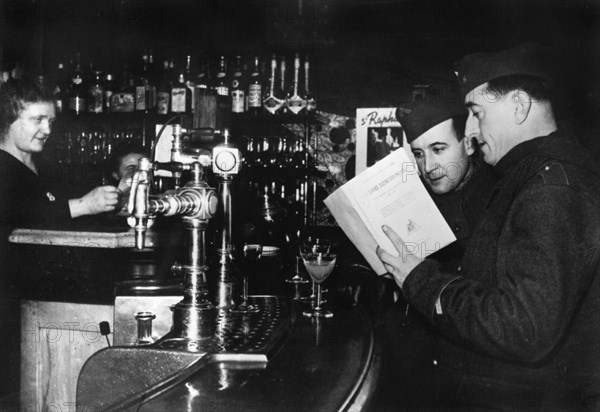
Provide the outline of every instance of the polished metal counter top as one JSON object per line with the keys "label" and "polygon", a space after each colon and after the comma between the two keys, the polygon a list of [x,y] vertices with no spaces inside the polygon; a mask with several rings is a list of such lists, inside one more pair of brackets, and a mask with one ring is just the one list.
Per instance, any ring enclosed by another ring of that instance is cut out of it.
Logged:
{"label": "polished metal counter top", "polygon": [[360,309],[348,307],[335,309],[335,316],[331,319],[317,320],[301,317],[301,304],[282,297],[253,296],[253,303],[261,305],[261,313],[248,315],[228,314],[219,316],[216,335],[190,350],[175,350],[166,341],[143,347],[115,347],[102,350],[89,359],[79,377],[77,402],[79,410],[93,407],[97,410],[152,411],[182,410],[189,411],[222,410],[316,410],[362,410],[370,402],[379,372],[379,350],[369,318]]}

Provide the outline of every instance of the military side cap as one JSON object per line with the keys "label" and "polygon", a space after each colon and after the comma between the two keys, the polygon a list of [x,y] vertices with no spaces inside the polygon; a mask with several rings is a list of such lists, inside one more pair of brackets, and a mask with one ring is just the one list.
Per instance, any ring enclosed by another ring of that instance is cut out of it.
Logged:
{"label": "military side cap", "polygon": [[430,129],[446,120],[460,116],[466,116],[469,114],[463,104],[448,100],[429,100],[425,99],[398,107],[396,111],[396,117],[405,131],[408,143],[410,143]]}
{"label": "military side cap", "polygon": [[552,84],[555,78],[552,71],[554,66],[551,62],[551,53],[549,48],[536,43],[527,42],[512,48],[493,53],[477,53],[467,55],[454,64],[462,94],[465,95],[477,87],[494,79],[512,75],[524,75],[538,77]]}

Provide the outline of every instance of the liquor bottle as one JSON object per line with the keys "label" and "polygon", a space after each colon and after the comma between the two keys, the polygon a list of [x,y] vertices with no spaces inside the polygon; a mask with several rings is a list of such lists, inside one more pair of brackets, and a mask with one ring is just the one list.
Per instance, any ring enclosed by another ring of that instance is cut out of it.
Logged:
{"label": "liquor bottle", "polygon": [[299,94],[299,82],[300,62],[300,58],[299,53],[296,53],[294,60],[294,75],[290,93],[287,99],[287,106],[290,112],[297,115],[304,110],[306,106],[306,102]]}
{"label": "liquor bottle", "polygon": [[219,60],[218,68],[215,79],[214,88],[219,96],[225,96],[229,97],[229,84],[227,78],[227,61],[225,56],[221,56]]}
{"label": "liquor bottle", "polygon": [[[217,72],[214,80],[213,87],[216,91],[217,95],[216,127],[219,129],[231,127],[231,97],[229,93],[229,89],[230,83],[228,73],[227,61],[225,56],[221,56],[219,60]],[[237,135],[237,130],[235,132]]]}
{"label": "liquor bottle", "polygon": [[312,113],[316,111],[317,103],[315,99],[310,90],[309,83],[309,71],[310,67],[309,60],[308,56],[305,57],[304,68],[304,99],[306,102],[306,109],[307,113]]}
{"label": "liquor bottle", "polygon": [[202,60],[199,71],[196,74],[194,83],[196,88],[205,89],[209,88],[210,82],[209,69],[207,60]]}
{"label": "liquor bottle", "polygon": [[287,104],[289,97],[290,97],[286,90],[286,60],[282,55],[280,63],[279,82],[279,87],[275,92],[279,94],[279,98],[283,101],[283,103],[279,110],[280,113],[283,114],[287,113],[289,110]]}
{"label": "liquor bottle", "polygon": [[269,88],[268,92],[266,96],[263,100],[263,106],[266,111],[271,114],[276,114],[283,104],[285,102],[277,96],[275,91],[276,83],[276,78],[277,60],[275,55],[273,55],[271,61],[271,68],[269,80]]}
{"label": "liquor bottle", "polygon": [[56,73],[54,77],[54,85],[53,90],[55,105],[57,113],[63,113],[67,111],[68,105],[68,93],[69,83],[65,69],[64,64],[62,62],[58,63],[58,64]]}
{"label": "liquor bottle", "polygon": [[191,104],[190,112],[193,112],[195,105],[195,77],[192,72],[192,66],[191,55],[186,55],[185,78],[185,83],[188,88],[188,94],[190,94]]}
{"label": "liquor bottle", "polygon": [[128,65],[124,65],[118,92],[114,93],[111,98],[111,112],[133,112],[135,109],[135,86],[134,81],[129,72]]}
{"label": "liquor bottle", "polygon": [[165,115],[169,113],[170,105],[170,98],[171,84],[169,74],[169,63],[168,59],[163,61],[163,66],[160,80],[157,87],[157,107],[156,105],[157,113],[160,114]]}
{"label": "liquor bottle", "polygon": [[91,113],[97,113],[95,114],[103,113],[104,107],[104,86],[102,80],[102,72],[98,71],[94,71],[94,78],[93,82],[89,85],[88,102],[88,111]]}
{"label": "liquor bottle", "polygon": [[72,75],[69,93],[69,110],[75,114],[79,114],[85,111],[87,107],[86,104],[86,99],[87,91],[84,83],[82,71],[81,72],[80,56],[78,52],[75,61],[74,70]]}
{"label": "liquor bottle", "polygon": [[231,109],[232,113],[237,114],[241,114],[245,112],[245,86],[242,63],[242,57],[238,55],[235,59],[235,63],[234,70],[232,74],[231,83],[230,93],[231,99]]}
{"label": "liquor bottle", "polygon": [[142,112],[146,112],[149,105],[147,99],[147,88],[148,80],[146,77],[147,73],[148,61],[149,57],[145,50],[142,59],[142,67],[141,74],[134,79],[135,83],[135,111]]}
{"label": "liquor bottle", "polygon": [[146,101],[148,105],[147,111],[154,111],[156,107],[157,101],[157,73],[152,50],[150,49],[148,53],[148,64],[146,68],[145,78],[147,79],[146,89],[147,97]]}
{"label": "liquor bottle", "polygon": [[171,113],[191,113],[191,93],[186,83],[185,73],[183,69],[179,71],[175,71],[176,75],[176,79],[172,82],[170,94],[170,98],[171,104],[170,109]]}
{"label": "liquor bottle", "polygon": [[109,114],[112,110],[111,107],[112,97],[116,91],[116,86],[114,78],[111,73],[107,73],[104,80],[103,96],[104,104],[104,112]]}
{"label": "liquor bottle", "polygon": [[247,109],[248,113],[255,116],[259,114],[261,110],[262,106],[262,86],[259,65],[259,59],[256,55],[253,60],[252,70],[251,71],[247,89]]}

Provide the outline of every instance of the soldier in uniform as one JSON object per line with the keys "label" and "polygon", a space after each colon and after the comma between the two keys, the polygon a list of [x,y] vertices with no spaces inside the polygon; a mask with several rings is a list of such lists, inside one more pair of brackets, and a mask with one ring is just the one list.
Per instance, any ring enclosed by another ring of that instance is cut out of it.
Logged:
{"label": "soldier in uniform", "polygon": [[[464,128],[468,112],[460,102],[447,100],[422,100],[400,106],[396,112],[416,161],[421,177],[433,199],[458,240],[430,256],[451,272],[456,272],[466,243],[471,235],[479,216],[490,196],[494,177],[489,167],[482,162],[472,140],[464,137]],[[383,395],[397,399],[407,406],[426,397],[431,379],[433,361],[437,352],[436,345],[437,339],[436,332],[420,314],[409,308],[402,296],[392,306],[387,292],[391,289],[385,278],[378,277],[365,262],[357,262],[355,258],[350,262],[341,262],[343,273],[338,286],[343,297],[353,299],[355,304],[362,303],[371,309],[379,327],[379,335],[386,348],[386,366],[382,382]],[[384,404],[377,404],[378,409],[384,408]],[[386,399],[388,405],[392,400]]]}
{"label": "soldier in uniform", "polygon": [[570,136],[558,129],[552,108],[552,78],[544,49],[536,44],[528,43],[495,53],[466,55],[456,66],[468,112],[466,135],[477,139],[484,161],[493,167],[499,178],[462,258],[459,273],[448,272],[432,259],[422,259],[409,253],[399,237],[387,227],[383,229],[400,253],[399,258],[379,248],[378,254],[412,308],[420,312],[445,338],[435,368],[435,389],[442,407],[469,410],[598,410],[600,404],[600,168],[596,160]]}

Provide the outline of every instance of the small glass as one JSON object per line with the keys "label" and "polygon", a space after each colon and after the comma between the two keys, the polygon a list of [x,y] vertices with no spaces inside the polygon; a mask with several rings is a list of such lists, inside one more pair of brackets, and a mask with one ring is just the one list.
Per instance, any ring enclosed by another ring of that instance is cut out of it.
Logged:
{"label": "small glass", "polygon": [[259,310],[258,306],[249,304],[248,299],[248,282],[249,272],[254,273],[255,265],[262,255],[262,250],[263,248],[261,244],[251,243],[243,243],[241,254],[242,260],[245,264],[243,268],[240,271],[242,275],[242,302],[237,306],[230,309],[231,312],[236,313],[257,313]]}
{"label": "small glass", "polygon": [[154,343],[154,339],[152,337],[152,322],[156,317],[155,313],[148,311],[143,311],[141,312],[137,312],[134,316],[137,321],[138,332],[138,336],[137,345],[148,345]]}
{"label": "small glass", "polygon": [[322,300],[322,290],[321,286],[322,282],[326,280],[335,267],[337,255],[331,251],[331,242],[326,239],[315,237],[309,237],[301,241],[299,249],[306,269],[316,285],[316,301],[314,307],[309,311],[304,311],[303,315],[308,317],[323,318],[330,318],[334,314],[321,308]]}

